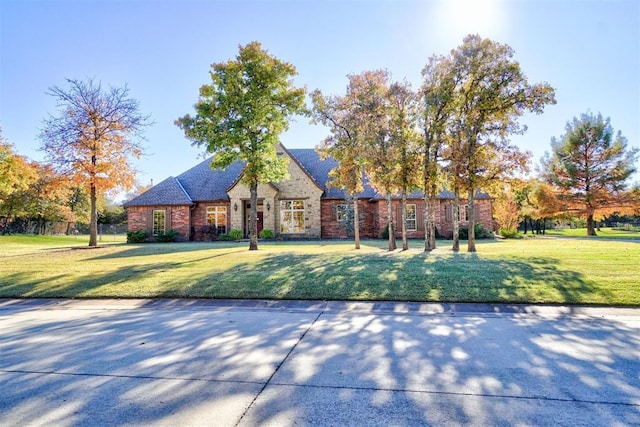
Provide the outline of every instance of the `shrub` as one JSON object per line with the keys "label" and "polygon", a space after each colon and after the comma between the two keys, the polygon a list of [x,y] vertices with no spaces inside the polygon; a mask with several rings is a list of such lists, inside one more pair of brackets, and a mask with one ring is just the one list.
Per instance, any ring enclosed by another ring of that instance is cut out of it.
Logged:
{"label": "shrub", "polygon": [[147,237],[148,237],[148,233],[144,230],[136,230],[134,231],[128,231],[127,234],[127,243],[144,243]]}
{"label": "shrub", "polygon": [[264,239],[272,239],[274,238],[274,234],[272,230],[268,229],[262,229],[259,234],[259,238]]}
{"label": "shrub", "polygon": [[388,240],[389,236],[389,225],[387,224],[383,230],[381,234],[381,238],[385,240]]}
{"label": "shrub", "polygon": [[[485,229],[481,224],[477,223],[474,227],[475,237],[477,239],[485,239],[493,237],[493,233],[489,230]],[[464,240],[468,239],[468,227],[459,227],[459,237]]]}
{"label": "shrub", "polygon": [[172,229],[171,229],[167,231],[163,233],[164,232],[159,232],[156,237],[156,241],[159,242],[175,242],[176,238],[179,234],[178,232]]}
{"label": "shrub", "polygon": [[503,237],[506,238],[514,238],[517,236],[518,232],[518,230],[516,229],[514,230],[500,229],[498,233]]}
{"label": "shrub", "polygon": [[228,233],[229,239],[230,240],[238,240],[242,239],[243,235],[243,234],[242,230],[238,229],[233,229]]}

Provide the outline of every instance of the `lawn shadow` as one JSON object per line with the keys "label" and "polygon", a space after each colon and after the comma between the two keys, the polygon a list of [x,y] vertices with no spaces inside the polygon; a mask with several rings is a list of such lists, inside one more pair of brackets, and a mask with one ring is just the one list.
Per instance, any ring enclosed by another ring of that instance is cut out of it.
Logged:
{"label": "lawn shadow", "polygon": [[596,300],[608,301],[611,295],[577,272],[559,268],[558,261],[551,258],[531,258],[526,261],[485,259],[476,254],[455,254],[450,257],[432,257],[420,255],[404,257],[371,254],[350,256],[330,257],[325,254],[316,255],[288,253],[268,256],[260,261],[239,263],[229,270],[220,272],[214,277],[202,278],[194,286],[198,294],[207,294],[233,298],[245,296],[258,298],[307,299],[425,301],[480,302],[538,302],[584,303]]}
{"label": "lawn shadow", "polygon": [[[555,303],[577,304],[615,303],[616,295],[578,272],[562,268],[558,260],[548,257],[520,259],[490,259],[476,253],[456,253],[445,251],[431,253],[417,252],[352,251],[304,252],[248,252],[245,247],[227,246],[222,251],[208,249],[218,245],[189,243],[176,245],[141,245],[100,254],[76,262],[88,263],[98,261],[105,262],[103,272],[88,268],[86,273],[71,272],[67,274],[62,266],[59,273],[44,278],[39,271],[13,273],[0,278],[0,294],[9,297],[166,297],[344,300],[437,301],[452,302]],[[238,257],[239,261],[216,264],[215,259],[223,256]],[[123,258],[128,260],[124,266],[107,261]],[[190,252],[194,255],[168,258],[167,255]],[[169,261],[155,262],[153,255],[163,255]]]}

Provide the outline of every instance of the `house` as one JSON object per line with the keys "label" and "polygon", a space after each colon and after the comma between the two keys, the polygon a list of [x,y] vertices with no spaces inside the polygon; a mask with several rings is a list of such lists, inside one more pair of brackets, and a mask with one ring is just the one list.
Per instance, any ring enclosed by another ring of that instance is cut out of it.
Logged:
{"label": "house", "polygon": [[[239,229],[247,236],[250,210],[250,190],[240,180],[244,165],[238,161],[224,170],[213,170],[208,159],[176,177],[170,177],[125,204],[128,212],[128,227],[130,231],[145,230],[154,235],[173,229],[179,233],[178,240],[210,240],[233,229]],[[351,235],[352,220],[350,220],[351,205],[345,192],[329,184],[329,171],[337,165],[333,159],[322,160],[314,149],[287,149],[280,144],[277,155],[288,157],[289,178],[280,182],[259,185],[257,210],[258,230],[270,229],[276,238],[344,238]],[[360,217],[360,236],[364,238],[380,238],[387,224],[387,205],[385,199],[367,184],[358,198]],[[409,238],[424,238],[424,200],[420,191],[408,195],[407,217],[406,222]],[[453,226],[452,203],[454,195],[444,190],[437,199],[436,226],[441,237],[451,238]],[[491,198],[480,192],[475,202],[476,221],[488,229],[493,229]],[[400,233],[400,199],[393,198],[393,213],[396,230]],[[466,210],[461,207],[461,227],[466,226]]]}

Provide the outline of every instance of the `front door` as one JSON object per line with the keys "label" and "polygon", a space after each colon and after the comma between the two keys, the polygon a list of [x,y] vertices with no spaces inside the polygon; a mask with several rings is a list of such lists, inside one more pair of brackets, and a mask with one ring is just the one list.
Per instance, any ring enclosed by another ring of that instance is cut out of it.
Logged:
{"label": "front door", "polygon": [[[257,229],[258,235],[264,226],[263,223],[263,201],[259,199],[257,209]],[[246,201],[245,204],[245,236],[248,237],[250,233],[249,223],[251,211],[250,202]]]}
{"label": "front door", "polygon": [[257,212],[257,231],[258,235],[259,235],[263,228],[263,211],[261,210]]}

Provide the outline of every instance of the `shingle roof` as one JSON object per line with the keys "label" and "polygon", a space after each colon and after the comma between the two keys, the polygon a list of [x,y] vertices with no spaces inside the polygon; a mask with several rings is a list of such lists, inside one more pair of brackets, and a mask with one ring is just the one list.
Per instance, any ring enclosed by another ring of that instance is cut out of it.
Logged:
{"label": "shingle roof", "polygon": [[[338,165],[332,157],[322,161],[319,155],[314,149],[289,149],[289,151],[315,180],[318,185],[324,190],[323,198],[336,199],[344,199],[348,196],[345,191],[329,184],[329,172]],[[365,183],[363,193],[359,194],[359,198],[370,198],[374,197],[376,193],[369,185]]]}
{"label": "shingle roof", "polygon": [[124,206],[143,206],[176,205],[190,205],[194,202],[185,189],[177,179],[173,177],[169,177],[145,192],[124,204]]}
{"label": "shingle roof", "polygon": [[194,202],[204,201],[229,200],[226,190],[235,182],[242,172],[244,166],[244,162],[235,162],[224,170],[211,168],[212,156],[199,164],[183,173],[177,177]]}
{"label": "shingle roof", "polygon": [[[244,163],[240,162],[234,163],[224,170],[211,168],[211,157],[181,174],[176,178],[171,177],[158,184],[139,196],[126,203],[125,206],[180,205],[190,205],[195,202],[206,201],[229,200],[227,190],[236,182],[243,170]],[[323,198],[332,199],[346,199],[347,195],[344,190],[330,185],[329,173],[338,163],[332,158],[321,160],[319,154],[313,149],[286,149],[290,154],[308,174],[324,192]],[[364,191],[359,194],[359,198],[374,199],[383,199],[369,184],[365,176],[364,183]],[[439,194],[439,198],[453,199],[453,193],[444,190]],[[414,191],[407,197],[413,199],[423,197],[421,191]],[[490,198],[486,193],[478,193],[478,198]]]}

